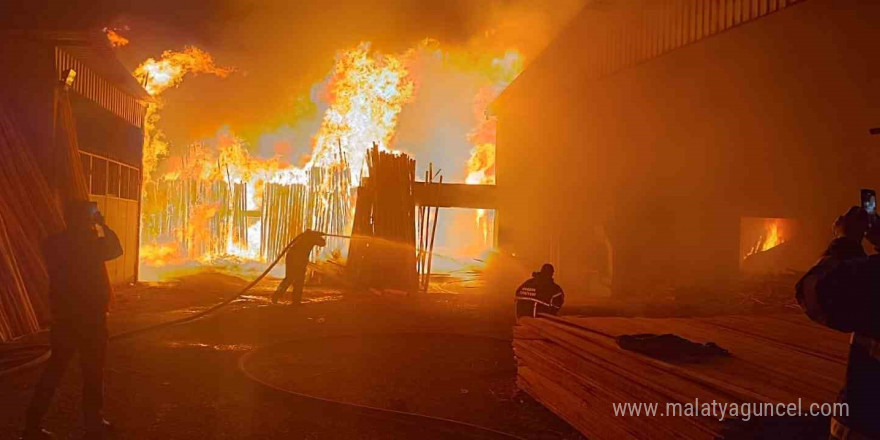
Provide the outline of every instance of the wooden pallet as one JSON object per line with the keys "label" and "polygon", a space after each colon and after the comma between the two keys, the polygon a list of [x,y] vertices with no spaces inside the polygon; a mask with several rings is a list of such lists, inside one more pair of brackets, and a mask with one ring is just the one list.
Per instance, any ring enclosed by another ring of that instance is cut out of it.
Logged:
{"label": "wooden pallet", "polygon": [[[717,402],[722,403],[788,403],[801,401],[804,409],[811,403],[833,402],[844,379],[849,336],[814,324],[800,314],[766,316],[729,316],[705,318],[678,318],[558,317],[522,318],[514,332],[514,348],[518,365],[518,385],[540,402],[566,420],[590,439],[645,438],[715,438],[722,435],[722,422],[712,417],[660,416],[667,403]],[[619,348],[615,340],[617,336],[636,333],[675,334],[695,342],[713,342],[730,351],[731,356],[714,358],[697,363],[671,363]],[[660,403],[657,416],[616,416],[612,403]]]}

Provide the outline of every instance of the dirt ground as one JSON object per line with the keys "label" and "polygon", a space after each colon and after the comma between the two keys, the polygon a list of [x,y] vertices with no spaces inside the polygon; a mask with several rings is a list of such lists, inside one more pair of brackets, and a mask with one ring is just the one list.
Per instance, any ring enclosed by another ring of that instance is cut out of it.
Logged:
{"label": "dirt ground", "polygon": [[[419,427],[338,411],[305,399],[284,401],[266,393],[238,372],[237,361],[247,351],[266,344],[283,343],[272,350],[254,356],[253,373],[280,387],[334,399],[461,420],[535,439],[580,439],[570,426],[514,388],[515,366],[510,342],[512,322],[510,301],[492,301],[479,294],[426,294],[414,297],[363,295],[345,295],[333,290],[307,289],[304,306],[272,305],[266,299],[278,282],[267,281],[225,309],[194,322],[110,343],[106,381],[106,414],[116,425],[117,439],[343,439],[452,438],[449,434],[433,433]],[[243,279],[215,273],[202,273],[168,284],[144,284],[119,291],[110,320],[111,334],[196,313],[244,286]],[[0,440],[16,438],[38,370],[0,382]],[[62,438],[79,438],[79,369],[72,365],[44,424]],[[408,333],[398,338],[387,333]]]}

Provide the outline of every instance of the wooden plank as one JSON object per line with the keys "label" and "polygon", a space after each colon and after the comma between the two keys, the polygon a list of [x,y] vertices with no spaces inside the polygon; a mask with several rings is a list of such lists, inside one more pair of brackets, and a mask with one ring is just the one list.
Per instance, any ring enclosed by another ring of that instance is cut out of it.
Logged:
{"label": "wooden plank", "polygon": [[749,335],[718,327],[707,325],[700,319],[602,318],[587,318],[566,321],[616,335],[644,333],[672,333],[696,342],[714,342],[731,351],[733,362],[688,364],[685,368],[698,375],[760,395],[773,402],[785,402],[796,401],[798,397],[817,402],[832,402],[843,380],[845,365],[755,338]]}
{"label": "wooden plank", "polygon": [[[688,319],[684,318],[548,317],[521,319],[514,331],[514,346],[518,367],[518,385],[590,438],[712,438],[720,435],[721,425],[717,419],[702,417],[615,417],[612,403],[657,402],[663,409],[668,402],[687,404],[695,402],[753,403],[832,402],[843,382],[847,345],[846,335],[826,329],[798,316],[732,316]],[[616,336],[638,333],[675,334],[696,342],[714,342],[732,352],[730,357],[713,358],[697,363],[672,363],[622,349],[616,343]]]}
{"label": "wooden plank", "polygon": [[413,196],[417,206],[470,208],[475,209],[496,209],[497,205],[496,198],[496,190],[494,185],[474,185],[454,183],[447,183],[413,182]]}
{"label": "wooden plank", "polygon": [[[627,416],[614,414],[613,403],[658,403],[660,411],[665,411],[666,403],[678,401],[639,384],[619,372],[600,367],[598,364],[587,361],[549,342],[527,341],[517,341],[515,346],[518,359],[521,355],[526,362],[526,366],[564,387],[567,392],[582,402],[580,411],[589,413],[588,419],[597,418],[596,422],[600,424],[611,424],[609,419],[613,418],[613,424],[622,424],[629,437],[639,433],[651,433],[652,438],[713,438],[720,430],[717,421],[710,419],[696,420],[684,417],[665,418],[660,415]],[[599,436],[600,432],[593,427],[586,435],[591,438]],[[725,401],[723,396],[711,396]]]}
{"label": "wooden plank", "polygon": [[[696,396],[704,395],[704,399],[709,399],[722,400],[763,402],[770,400],[765,396],[705,375],[695,370],[687,370],[680,366],[674,365],[635,353],[620,349],[612,339],[562,326],[549,320],[532,320],[531,324],[536,325],[542,335],[565,348],[608,369],[615,370],[646,387],[664,395],[675,401],[690,401]],[[729,361],[726,359],[716,359],[711,364],[716,367]]]}
{"label": "wooden plank", "polygon": [[801,314],[797,314],[798,321],[793,321],[776,315],[765,317],[731,316],[721,316],[706,320],[710,324],[733,329],[777,342],[792,345],[801,350],[837,360],[845,364],[847,359],[850,334],[834,331],[814,323]]}

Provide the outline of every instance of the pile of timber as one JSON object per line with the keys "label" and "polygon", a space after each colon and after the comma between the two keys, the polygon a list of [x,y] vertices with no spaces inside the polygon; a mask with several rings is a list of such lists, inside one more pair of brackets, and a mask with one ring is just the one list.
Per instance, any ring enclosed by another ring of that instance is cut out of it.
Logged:
{"label": "pile of timber", "polygon": [[306,211],[307,187],[302,184],[295,184],[287,185],[272,183],[264,184],[262,204],[261,241],[260,256],[265,261],[273,261],[291,240],[306,229],[308,217]]}
{"label": "pile of timber", "polygon": [[354,237],[349,253],[347,270],[354,283],[362,288],[391,289],[412,292],[418,287],[418,278],[416,270],[415,231],[415,203],[413,193],[413,185],[415,178],[415,160],[406,155],[381,151],[375,144],[367,156],[367,176],[363,177],[357,195],[352,233]]}
{"label": "pile of timber", "polygon": [[43,257],[41,246],[47,236],[63,229],[63,218],[60,207],[69,200],[88,200],[88,193],[80,160],[74,119],[67,90],[57,87],[55,94],[55,143],[48,150],[52,153],[44,168],[39,166],[31,153],[38,146],[28,145],[17,125],[4,106],[0,105],[0,165],[0,341],[7,341],[39,330],[42,324],[49,319],[48,294],[48,276]]}
{"label": "pile of timber", "polygon": [[48,280],[40,244],[49,234],[60,229],[62,222],[61,215],[52,197],[48,184],[31,153],[32,149],[25,141],[4,108],[0,107],[0,164],[0,342],[40,330],[40,320],[48,317],[48,306],[47,302]]}
{"label": "pile of timber", "polygon": [[[145,236],[154,237],[160,242],[178,242],[185,256],[196,257],[207,254],[219,254],[225,251],[228,236],[231,225],[230,217],[244,209],[245,195],[243,191],[244,185],[236,185],[234,193],[239,204],[233,203],[230,210],[229,195],[229,187],[225,182],[185,177],[180,179],[154,181],[146,183],[142,217],[142,227]],[[242,222],[231,224],[241,229],[240,234],[246,234],[246,228]],[[246,247],[246,235],[241,235],[242,241]]]}
{"label": "pile of timber", "polygon": [[[345,154],[340,145],[339,162],[323,167],[314,167],[309,170],[309,195],[306,210],[310,218],[310,229],[334,235],[348,235],[351,225],[352,217],[351,210],[352,204],[351,195],[352,191],[351,176],[351,169]],[[347,239],[336,237],[326,237],[327,245],[320,250],[327,256],[341,255],[348,244]]]}
{"label": "pile of timber", "polygon": [[[723,424],[717,418],[698,416],[659,416],[668,403],[767,403],[796,403],[801,399],[805,412],[809,404],[834,402],[844,379],[849,336],[817,325],[800,314],[763,316],[729,316],[705,318],[675,318],[561,317],[545,316],[521,319],[514,332],[514,347],[518,368],[517,385],[591,439],[648,438],[717,438],[723,434]],[[615,341],[616,336],[641,333],[674,334],[698,343],[714,342],[730,351],[730,356],[713,358],[696,363],[671,363],[620,348]],[[658,403],[658,415],[615,415],[613,403]]]}
{"label": "pile of timber", "polygon": [[[247,184],[239,182],[229,184],[232,189],[231,209],[232,235],[232,242],[240,248],[247,249],[249,241],[248,239],[247,200]],[[225,234],[216,236],[225,238]],[[225,251],[225,240],[223,240],[224,249]]]}

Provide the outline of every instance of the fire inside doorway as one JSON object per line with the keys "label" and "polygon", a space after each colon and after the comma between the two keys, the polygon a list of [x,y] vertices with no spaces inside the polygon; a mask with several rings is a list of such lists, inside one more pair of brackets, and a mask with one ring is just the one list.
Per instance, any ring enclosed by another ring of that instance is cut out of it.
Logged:
{"label": "fire inside doorway", "polygon": [[797,242],[799,231],[802,227],[800,220],[789,218],[775,218],[741,217],[740,252],[740,267],[744,272],[755,273],[764,273],[781,272],[792,268],[796,259]]}

